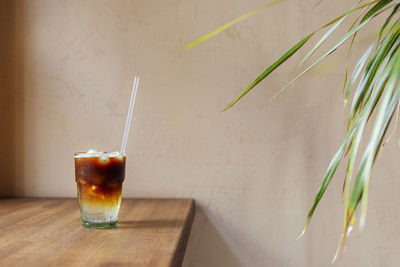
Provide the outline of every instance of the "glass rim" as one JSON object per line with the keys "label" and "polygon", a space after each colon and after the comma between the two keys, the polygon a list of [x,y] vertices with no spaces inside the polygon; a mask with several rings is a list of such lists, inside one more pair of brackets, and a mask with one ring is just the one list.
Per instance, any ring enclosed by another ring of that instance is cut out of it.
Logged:
{"label": "glass rim", "polygon": [[92,156],[93,157],[97,157],[98,154],[101,158],[101,155],[114,153],[117,152],[120,154],[118,155],[122,155],[126,157],[126,153],[118,152],[120,151],[109,152],[97,151],[96,153],[88,154],[88,152],[76,152],[74,153],[74,157],[84,155]]}

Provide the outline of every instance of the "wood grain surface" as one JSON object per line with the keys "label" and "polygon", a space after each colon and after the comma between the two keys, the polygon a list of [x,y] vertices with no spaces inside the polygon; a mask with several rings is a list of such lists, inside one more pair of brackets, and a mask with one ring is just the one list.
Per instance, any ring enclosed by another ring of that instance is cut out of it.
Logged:
{"label": "wood grain surface", "polygon": [[88,229],[81,226],[79,206],[77,199],[21,199],[0,199],[0,266],[155,266],[181,266],[194,216],[194,201],[190,199],[123,199],[122,202],[118,227],[109,229]]}

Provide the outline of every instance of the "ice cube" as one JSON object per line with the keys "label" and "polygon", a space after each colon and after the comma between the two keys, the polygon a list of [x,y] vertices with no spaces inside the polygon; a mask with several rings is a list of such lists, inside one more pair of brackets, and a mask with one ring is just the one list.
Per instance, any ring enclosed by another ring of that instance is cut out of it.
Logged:
{"label": "ice cube", "polygon": [[121,183],[118,181],[113,180],[111,181],[106,185],[109,187],[116,187],[120,185]]}
{"label": "ice cube", "polygon": [[95,154],[99,152],[94,149],[89,149],[87,153],[88,154]]}
{"label": "ice cube", "polygon": [[79,168],[78,173],[79,177],[87,178],[85,177],[87,177],[87,173],[88,173],[87,167],[83,166],[84,167]]}
{"label": "ice cube", "polygon": [[112,152],[110,152],[109,155],[109,157],[118,157],[120,154],[120,152],[116,151]]}
{"label": "ice cube", "polygon": [[103,182],[105,177],[103,176],[97,175],[93,175],[95,176],[91,177],[91,183],[95,185],[101,185]]}
{"label": "ice cube", "polygon": [[106,155],[102,155],[101,158],[100,157],[102,163],[105,163],[109,161],[109,157]]}

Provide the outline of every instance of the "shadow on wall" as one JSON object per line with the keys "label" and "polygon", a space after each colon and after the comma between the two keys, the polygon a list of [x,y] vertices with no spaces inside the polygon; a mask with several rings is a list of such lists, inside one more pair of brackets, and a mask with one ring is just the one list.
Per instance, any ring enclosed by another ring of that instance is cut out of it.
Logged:
{"label": "shadow on wall", "polygon": [[[219,266],[242,267],[238,260],[227,244],[219,233],[215,226],[209,219],[200,205],[196,205],[196,209],[195,219],[194,219],[186,253],[183,264],[184,267],[211,266]],[[215,256],[215,251],[218,251],[218,257]]]}
{"label": "shadow on wall", "polygon": [[15,1],[0,0],[0,40],[1,44],[0,55],[0,146],[1,150],[0,157],[0,196],[14,196],[23,194],[23,184],[24,148],[23,138],[24,112],[23,89],[24,84],[23,77],[23,34],[18,34],[23,31],[23,21],[17,19],[21,17],[19,4]]}
{"label": "shadow on wall", "polygon": [[[246,264],[240,262],[234,251],[231,250],[229,244],[223,238],[216,227],[206,215],[205,210],[202,206],[196,205],[196,212],[183,264],[184,267],[203,267],[201,266],[216,267],[226,266],[233,267],[246,267]],[[266,266],[284,266],[281,262],[264,251]],[[228,234],[232,236],[237,236],[241,234],[236,232]],[[252,244],[251,249],[258,249],[257,244]],[[220,222],[218,227],[223,227]],[[240,240],[248,239],[244,237]]]}

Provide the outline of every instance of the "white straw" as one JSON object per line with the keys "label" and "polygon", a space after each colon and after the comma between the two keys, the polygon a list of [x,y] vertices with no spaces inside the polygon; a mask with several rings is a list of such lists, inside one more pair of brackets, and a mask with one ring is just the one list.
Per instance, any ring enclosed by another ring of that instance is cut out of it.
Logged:
{"label": "white straw", "polygon": [[132,115],[136,97],[137,90],[139,82],[139,77],[136,77],[135,75],[134,79],[132,91],[130,101],[127,118],[126,117],[126,122],[125,127],[124,134],[122,142],[121,151],[119,152],[124,153],[125,153],[126,149],[127,141],[129,133],[131,123]]}

